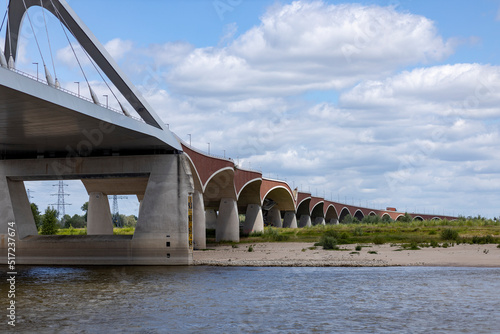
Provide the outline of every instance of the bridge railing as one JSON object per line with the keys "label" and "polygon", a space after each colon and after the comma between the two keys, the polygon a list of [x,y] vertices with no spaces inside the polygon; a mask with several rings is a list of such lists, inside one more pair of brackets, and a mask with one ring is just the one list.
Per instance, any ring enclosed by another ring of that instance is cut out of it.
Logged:
{"label": "bridge railing", "polygon": [[[24,72],[17,69],[9,69],[12,71],[23,76],[33,80],[47,85],[50,86],[47,81],[40,78]],[[73,92],[67,89],[60,87],[58,87],[54,89],[56,89],[91,103],[95,104],[93,100],[86,97]],[[101,103],[97,104],[104,108],[119,114],[124,115],[122,111],[105,105]],[[132,115],[130,116],[126,116],[140,122],[145,123],[145,122],[142,118],[133,116]]]}

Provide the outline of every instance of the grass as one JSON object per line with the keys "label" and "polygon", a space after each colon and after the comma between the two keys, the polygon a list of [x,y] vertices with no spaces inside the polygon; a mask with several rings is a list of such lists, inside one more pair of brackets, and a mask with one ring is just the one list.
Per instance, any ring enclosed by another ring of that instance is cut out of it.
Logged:
{"label": "grass", "polygon": [[[363,245],[372,243],[377,245],[388,244],[401,244],[417,245],[417,247],[448,247],[456,243],[479,244],[500,244],[500,221],[481,219],[460,219],[455,221],[438,220],[428,221],[415,221],[406,223],[400,222],[382,222],[371,224],[341,225],[319,225],[298,229],[266,227],[264,231],[241,236],[240,243],[275,242],[298,242],[317,243],[316,246],[322,246],[326,239],[326,247],[348,244],[356,244]],[[86,235],[86,229],[69,228],[57,230],[57,235]],[[135,230],[132,226],[125,228],[114,228],[112,232],[116,235],[133,235]],[[207,243],[215,243],[215,230],[207,230]],[[236,244],[233,242],[219,242],[223,244]]]}
{"label": "grass", "polygon": [[[87,229],[85,228],[75,228],[69,227],[71,228],[62,228],[57,230],[56,235],[87,235]],[[113,234],[116,235],[133,235],[136,228],[132,227],[125,227],[123,228],[113,228]]]}
{"label": "grass", "polygon": [[415,221],[406,223],[400,222],[382,222],[374,224],[365,224],[361,223],[354,226],[345,224],[335,225],[319,225],[297,229],[281,228],[266,228],[264,232],[258,233],[253,233],[248,236],[242,236],[240,243],[246,243],[265,242],[269,241],[308,242],[316,243],[316,246],[323,246],[323,236],[335,239],[338,245],[349,244],[396,244],[400,245],[405,244],[423,247],[445,247],[455,243],[484,244],[500,244],[500,221],[480,219],[461,219],[454,221],[439,220],[425,221]]}

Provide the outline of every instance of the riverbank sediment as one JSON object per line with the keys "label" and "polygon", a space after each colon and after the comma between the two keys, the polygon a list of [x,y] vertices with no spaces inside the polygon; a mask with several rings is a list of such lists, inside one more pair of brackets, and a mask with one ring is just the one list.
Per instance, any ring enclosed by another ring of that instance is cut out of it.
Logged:
{"label": "riverbank sediment", "polygon": [[[442,266],[465,267],[500,267],[500,248],[493,244],[479,245],[461,244],[446,248],[440,247],[433,248],[429,247],[416,250],[406,250],[399,246],[386,244],[382,245],[375,245],[371,244],[363,245],[360,251],[355,250],[356,245],[342,245],[338,251],[324,250],[320,247],[314,247],[313,243],[275,242],[264,243],[229,245],[219,245],[210,247],[206,250],[196,250],[193,255],[195,265],[225,266],[288,267],[376,267],[399,266]],[[248,251],[251,246],[253,251]]]}

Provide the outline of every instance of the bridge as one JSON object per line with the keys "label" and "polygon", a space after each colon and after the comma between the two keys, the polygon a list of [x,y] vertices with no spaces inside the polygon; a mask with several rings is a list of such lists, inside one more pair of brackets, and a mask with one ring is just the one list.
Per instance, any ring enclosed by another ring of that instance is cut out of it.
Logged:
{"label": "bridge", "polygon": [[[405,212],[374,209],[331,201],[291,188],[287,181],[264,178],[262,172],[242,169],[230,159],[210,155],[194,148],[179,139],[183,151],[187,156],[192,173],[194,186],[193,217],[193,240],[195,249],[206,249],[206,228],[216,229],[216,241],[239,241],[240,232],[247,233],[263,231],[265,223],[280,228],[295,228],[308,227],[313,225],[338,224],[343,221],[345,217],[349,215],[361,221],[366,216],[374,215],[396,221],[405,216]],[[444,219],[453,220],[457,217],[439,215],[408,213],[412,219],[421,220]],[[240,223],[239,215],[244,215],[245,219]]]}
{"label": "bridge", "polygon": [[[7,14],[7,26],[4,50],[0,50],[0,249],[5,257],[9,240],[9,226],[15,225],[16,254],[18,264],[72,264],[183,265],[192,263],[192,250],[206,248],[206,228],[215,228],[217,240],[239,241],[241,231],[248,233],[263,230],[265,223],[278,227],[298,228],[318,224],[338,224],[349,214],[361,220],[366,215],[388,216],[395,221],[404,214],[400,212],[370,209],[334,202],[292,189],[287,182],[263,177],[262,172],[241,169],[230,159],[215,157],[204,153],[179,140],[164,124],[96,38],[64,0],[10,0]],[[89,84],[91,100],[63,89],[45,67],[45,80],[30,76],[16,69],[20,29],[28,9],[37,5],[56,17],[73,36],[121,94],[120,110],[114,110],[100,103]],[[81,180],[89,196],[87,236],[43,236],[38,234],[23,181],[66,180]],[[108,195],[136,195],[140,203],[137,226],[133,236],[114,236]],[[455,219],[451,217],[411,214],[414,219]],[[141,118],[134,118],[124,106],[126,101]],[[240,215],[246,219],[240,225]]]}

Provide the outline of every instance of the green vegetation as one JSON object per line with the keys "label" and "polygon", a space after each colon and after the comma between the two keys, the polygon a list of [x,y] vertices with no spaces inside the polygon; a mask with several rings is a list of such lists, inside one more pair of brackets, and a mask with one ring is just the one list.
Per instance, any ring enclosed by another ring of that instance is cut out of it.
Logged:
{"label": "green vegetation", "polygon": [[441,239],[444,240],[452,240],[456,241],[458,239],[459,235],[458,231],[454,229],[450,228],[446,228],[441,231]]}
{"label": "green vegetation", "polygon": [[31,206],[31,210],[33,215],[37,230],[38,230],[41,228],[42,222],[42,217],[37,205],[35,203],[31,203],[30,206]]}
{"label": "green vegetation", "polygon": [[323,247],[323,249],[328,250],[338,250],[339,248],[337,239],[331,236],[325,235],[323,235],[320,240],[319,243],[319,245]]}
{"label": "green vegetation", "polygon": [[[462,243],[477,244],[500,244],[500,220],[488,220],[481,217],[477,218],[461,218],[454,221],[440,220],[418,221],[405,222],[400,220],[394,221],[374,216],[367,216],[361,222],[357,222],[354,227],[350,224],[328,225],[318,225],[310,227],[296,229],[267,227],[263,232],[252,233],[248,235],[241,235],[241,243],[249,243],[274,241],[307,242],[315,243],[319,246],[333,247],[345,244],[396,244],[400,245],[407,244],[409,249],[427,247],[449,247],[454,244]],[[215,232],[212,239],[207,239],[207,243],[214,242]],[[347,221],[356,221],[351,216]]]}
{"label": "green vegetation", "polygon": [[57,217],[57,210],[53,209],[54,208],[47,207],[43,216],[41,229],[40,234],[45,235],[51,235],[56,234],[57,230],[58,230]]}

